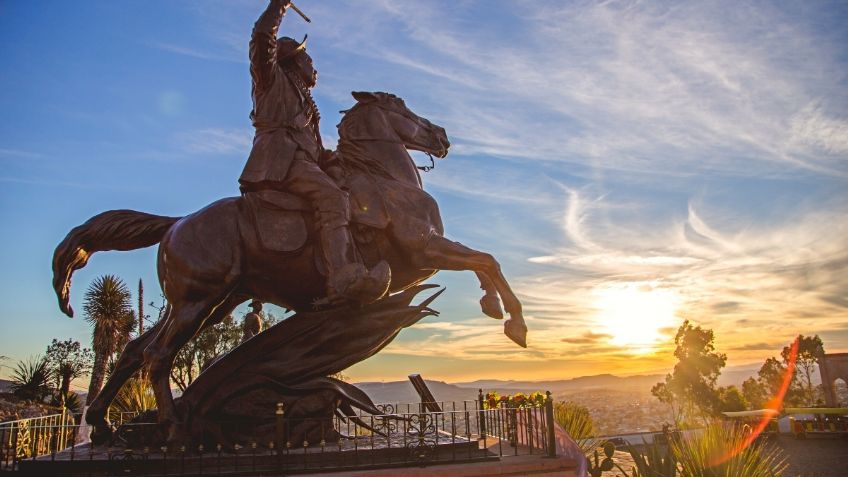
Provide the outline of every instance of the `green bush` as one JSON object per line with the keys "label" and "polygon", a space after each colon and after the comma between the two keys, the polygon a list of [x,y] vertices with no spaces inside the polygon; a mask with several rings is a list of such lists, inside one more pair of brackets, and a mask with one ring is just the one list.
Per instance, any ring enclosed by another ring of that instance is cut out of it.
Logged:
{"label": "green bush", "polygon": [[50,378],[51,376],[47,360],[42,356],[32,357],[25,361],[19,361],[11,377],[11,389],[14,395],[21,399],[26,399],[41,402],[51,393],[50,384]]}
{"label": "green bush", "polygon": [[148,410],[155,409],[156,405],[155,396],[151,387],[148,381],[137,377],[128,380],[122,387],[109,409],[109,418],[111,422],[122,422],[121,413],[129,413],[132,415],[136,415]]}
{"label": "green bush", "polygon": [[594,425],[588,408],[582,405],[572,402],[554,402],[554,421],[561,426],[577,444],[583,453],[588,456],[595,450],[599,443],[599,441],[593,437],[594,433]]}
{"label": "green bush", "polygon": [[671,444],[673,453],[680,465],[681,477],[775,477],[781,475],[787,466],[786,460],[780,448],[760,440],[756,440],[746,445],[749,435],[749,431],[736,426],[714,423],[705,428],[703,432],[691,437],[674,440]]}

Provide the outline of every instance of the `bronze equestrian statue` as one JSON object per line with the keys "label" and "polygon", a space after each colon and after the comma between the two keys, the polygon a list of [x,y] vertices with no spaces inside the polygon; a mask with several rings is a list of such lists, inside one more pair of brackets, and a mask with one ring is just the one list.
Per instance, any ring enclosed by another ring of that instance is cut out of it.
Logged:
{"label": "bronze equestrian statue", "polygon": [[[336,153],[325,155],[324,168],[335,171],[333,179],[339,188],[349,192],[349,215],[354,232],[349,242],[336,244],[322,239],[323,230],[331,220],[322,211],[322,206],[290,194],[284,177],[281,184],[249,189],[243,196],[222,199],[186,217],[166,217],[128,210],[107,211],[74,228],[56,249],[53,259],[53,284],[62,312],[74,316],[69,301],[72,272],[85,266],[93,252],[111,250],[134,250],[159,243],[157,266],[160,285],[169,304],[167,316],[124,348],[110,377],[87,411],[86,421],[94,426],[93,439],[101,439],[110,433],[105,413],[123,383],[145,365],[157,399],[158,421],[167,427],[169,439],[176,440],[185,435],[180,411],[175,407],[170,387],[170,372],[176,352],[201,330],[219,322],[241,304],[251,298],[301,312],[315,309],[316,303],[333,306],[325,300],[331,294],[333,265],[326,246],[343,246],[373,272],[386,262],[392,270],[388,293],[400,292],[422,282],[440,270],[473,270],[477,275],[485,294],[480,303],[485,315],[502,319],[499,296],[511,318],[504,323],[504,333],[521,346],[526,346],[526,331],[520,303],[501,272],[495,257],[446,239],[436,201],[423,190],[418,170],[407,149],[416,150],[444,158],[450,145],[445,130],[409,110],[401,99],[388,93],[352,93],[357,103],[347,111],[338,127],[340,140]],[[274,125],[258,127],[253,154],[264,140],[271,142],[262,148],[285,147],[292,149],[291,162],[312,164],[317,147],[307,152],[311,138],[287,142],[297,135],[317,134],[312,111],[308,128],[278,132]],[[269,10],[275,15],[285,0],[272,0]],[[344,218],[335,217],[335,225],[343,227]],[[276,68],[279,81],[288,73]],[[264,118],[262,111],[255,111],[255,118]]]}

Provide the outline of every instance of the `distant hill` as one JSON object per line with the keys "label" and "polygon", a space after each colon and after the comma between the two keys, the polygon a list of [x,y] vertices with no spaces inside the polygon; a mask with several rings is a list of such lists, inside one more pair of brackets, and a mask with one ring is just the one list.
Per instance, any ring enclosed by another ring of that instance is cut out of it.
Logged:
{"label": "distant hill", "polygon": [[599,374],[601,375],[586,376],[565,380],[536,381],[494,380],[483,380],[455,383],[455,386],[476,389],[503,391],[550,391],[556,393],[593,389],[608,388],[618,390],[634,390],[647,391],[655,384],[663,379],[664,375],[648,375],[621,377],[610,374]]}
{"label": "distant hill", "polygon": [[[396,381],[392,382],[369,382],[355,383],[355,385],[369,395],[375,403],[413,403],[420,402],[420,398],[409,381]],[[458,402],[466,400],[473,400],[477,398],[477,391],[473,389],[460,387],[440,381],[424,380],[437,401],[451,401]]]}
{"label": "distant hill", "polygon": [[2,379],[0,379],[0,393],[4,393],[11,392],[11,386],[12,382],[8,380]]}
{"label": "distant hill", "polygon": [[[427,380],[426,382],[437,401],[460,401],[477,399],[478,389],[483,389],[484,392],[495,391],[503,393],[550,391],[556,394],[593,389],[608,389],[622,391],[631,391],[648,392],[653,385],[662,380],[663,375],[654,375],[621,377],[608,374],[588,376],[565,380],[543,381],[523,381],[479,380],[470,382],[450,383]],[[392,382],[366,382],[356,383],[356,386],[366,392],[376,403],[413,403],[420,400],[410,381],[394,381]]]}
{"label": "distant hill", "polygon": [[743,382],[750,377],[756,377],[759,370],[763,363],[755,363],[725,367],[722,371],[717,381],[718,385],[723,386],[734,385],[741,388],[742,381]]}

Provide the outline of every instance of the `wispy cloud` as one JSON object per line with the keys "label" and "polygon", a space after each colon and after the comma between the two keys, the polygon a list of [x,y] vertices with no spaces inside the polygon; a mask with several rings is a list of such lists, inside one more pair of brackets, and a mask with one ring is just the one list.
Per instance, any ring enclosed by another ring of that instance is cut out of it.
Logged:
{"label": "wispy cloud", "polygon": [[[793,333],[848,327],[845,291],[848,287],[848,196],[843,192],[820,192],[814,184],[819,178],[835,191],[848,179],[848,123],[844,34],[823,34],[816,28],[820,10],[749,2],[540,1],[440,2],[384,1],[366,2],[324,1],[308,7],[316,22],[308,26],[287,18],[286,33],[296,37],[308,29],[321,80],[315,92],[320,104],[350,105],[349,90],[373,88],[400,93],[417,112],[446,127],[453,146],[449,162],[424,177],[426,186],[441,197],[460,197],[480,206],[444,220],[454,234],[489,244],[520,273],[509,276],[525,305],[533,350],[516,351],[493,321],[475,316],[417,325],[426,337],[393,343],[384,353],[497,361],[507,353],[519,360],[562,359],[579,351],[581,363],[632,362],[599,331],[593,291],[614,284],[632,284],[679,294],[678,315],[713,327],[735,357],[746,360]],[[246,39],[259,7],[247,1],[221,2],[194,4],[212,42],[201,50],[163,42],[156,47],[201,59],[240,58],[246,55]],[[206,129],[180,135],[188,152],[229,154],[249,151],[251,131]],[[721,193],[713,189],[746,188],[755,177],[785,182],[787,189],[810,190],[808,201],[788,207],[763,203],[778,194]],[[658,364],[669,359],[661,346],[642,360]],[[510,13],[498,21],[473,21],[494,11]],[[764,333],[779,337],[772,342],[744,343]],[[755,217],[765,209],[770,219]],[[325,131],[331,117],[325,110]],[[668,338],[674,327],[661,330]]]}
{"label": "wispy cloud", "polygon": [[[579,194],[570,191],[571,205],[563,220],[562,246],[556,254],[529,259],[559,270],[522,284],[519,289],[536,291],[523,295],[527,308],[553,314],[569,308],[583,310],[582,316],[592,316],[591,291],[605,283],[638,283],[650,280],[660,288],[675,291],[682,299],[678,309],[678,315],[717,329],[722,342],[739,352],[763,350],[763,346],[745,344],[752,337],[766,333],[787,339],[797,333],[811,334],[830,325],[848,327],[848,304],[844,299],[844,290],[848,288],[848,212],[848,204],[843,200],[818,210],[800,210],[778,224],[757,223],[735,217],[735,211],[713,208],[704,214],[691,204],[684,220],[670,223],[661,236],[651,233],[638,223],[612,225],[590,220],[588,208],[580,205]],[[628,229],[630,235],[654,236],[652,241],[622,240],[622,230]],[[726,222],[723,230],[713,226],[711,222]],[[739,357],[758,355],[740,352]],[[573,240],[577,229],[581,240]]]}
{"label": "wispy cloud", "polygon": [[195,58],[205,60],[224,61],[248,64],[247,58],[238,59],[238,58],[232,55],[225,55],[213,53],[212,52],[191,47],[161,42],[150,42],[149,46],[176,54]]}
{"label": "wispy cloud", "polygon": [[[399,33],[376,22],[353,33],[336,20],[340,38],[367,38],[369,44],[380,45],[380,57],[402,71],[406,68],[432,76],[429,85],[442,85],[428,94],[448,100],[450,110],[443,113],[459,145],[477,145],[492,153],[529,159],[562,161],[593,160],[597,167],[661,172],[712,170],[741,174],[784,173],[787,165],[830,174],[848,175],[842,155],[847,137],[845,119],[816,106],[826,98],[846,97],[838,79],[843,75],[834,56],[839,50],[833,38],[817,38],[814,29],[800,26],[779,11],[761,5],[733,4],[739,15],[727,15],[727,7],[719,3],[666,4],[658,2],[582,2],[564,5],[558,2],[510,2],[521,35],[501,38],[495,33],[453,20],[440,3],[414,4],[415,16],[402,13],[414,10],[412,2],[376,2],[365,13],[397,25],[406,34],[402,41],[382,41],[383,37]],[[410,50],[428,57],[428,64],[440,64],[437,70],[410,59]],[[485,8],[506,8],[505,3]]]}
{"label": "wispy cloud", "polygon": [[563,338],[561,341],[565,343],[572,344],[595,344],[595,343],[608,341],[612,336],[608,334],[604,333],[599,333],[587,332],[579,337],[575,338]]}
{"label": "wispy cloud", "polygon": [[41,159],[46,157],[45,155],[37,152],[14,149],[6,149],[0,148],[0,157],[12,158],[21,159]]}
{"label": "wispy cloud", "polygon": [[113,190],[117,191],[138,190],[139,188],[133,186],[129,186],[125,184],[119,185],[104,184],[100,183],[62,181],[46,179],[31,179],[15,177],[0,176],[0,182],[37,186],[38,187],[63,187],[80,189],[99,190]]}
{"label": "wispy cloud", "polygon": [[253,132],[248,129],[231,129],[210,128],[197,130],[180,132],[176,135],[176,139],[183,149],[187,152],[193,154],[242,154],[246,156],[250,150],[253,138]]}

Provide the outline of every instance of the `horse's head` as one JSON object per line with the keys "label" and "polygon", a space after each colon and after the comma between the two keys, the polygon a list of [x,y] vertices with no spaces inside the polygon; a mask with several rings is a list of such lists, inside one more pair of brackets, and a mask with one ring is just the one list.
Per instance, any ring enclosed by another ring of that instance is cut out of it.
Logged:
{"label": "horse's head", "polygon": [[442,158],[446,156],[450,145],[446,132],[443,128],[416,114],[409,109],[401,98],[391,94],[382,92],[352,92],[353,97],[357,100],[357,104],[347,112],[338,126],[340,139],[354,141],[361,140],[391,142],[402,144],[409,149],[416,150]]}

